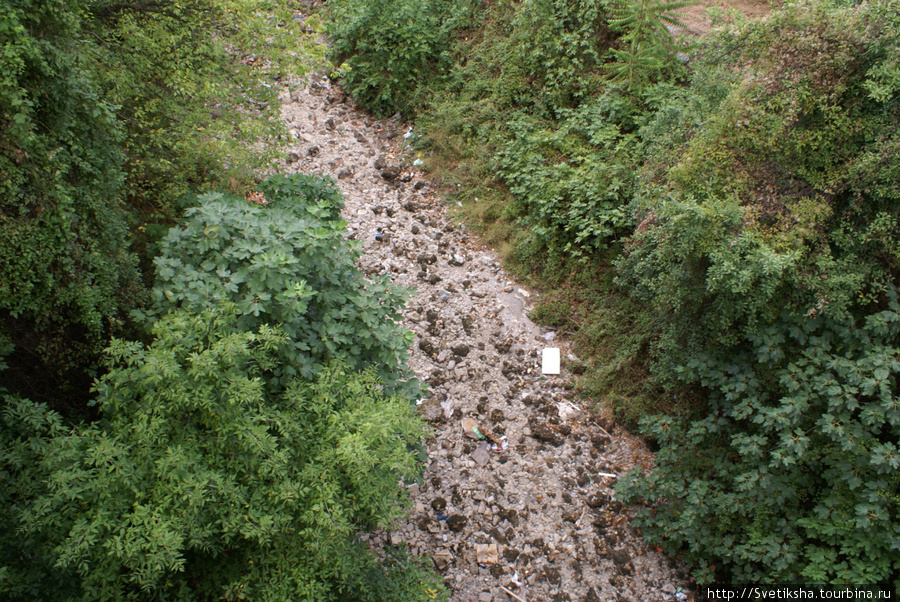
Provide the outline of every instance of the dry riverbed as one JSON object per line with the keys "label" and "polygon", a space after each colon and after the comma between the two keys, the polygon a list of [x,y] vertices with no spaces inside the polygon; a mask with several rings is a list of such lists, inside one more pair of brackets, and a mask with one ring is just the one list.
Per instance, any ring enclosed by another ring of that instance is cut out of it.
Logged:
{"label": "dry riverbed", "polygon": [[[448,209],[407,151],[409,127],[395,121],[377,121],[358,109],[326,78],[314,75],[307,86],[298,84],[283,91],[283,115],[294,137],[287,170],[333,176],[346,198],[344,213],[350,236],[362,242],[365,252],[360,265],[368,275],[390,273],[394,281],[416,291],[404,312],[406,326],[416,334],[409,362],[420,379],[430,384],[429,396],[418,407],[436,433],[428,442],[428,461],[423,484],[408,487],[413,507],[408,521],[367,537],[406,544],[413,553],[431,558],[458,602],[543,601],[660,601],[694,599],[684,575],[672,560],[649,548],[630,526],[627,510],[617,501],[612,488],[618,476],[652,459],[641,443],[574,398],[569,376],[581,366],[562,340],[534,325],[527,317],[535,296],[511,280],[492,251],[481,246],[465,229],[448,218]],[[562,375],[548,377],[541,372],[541,351],[549,347],[561,348]]]}

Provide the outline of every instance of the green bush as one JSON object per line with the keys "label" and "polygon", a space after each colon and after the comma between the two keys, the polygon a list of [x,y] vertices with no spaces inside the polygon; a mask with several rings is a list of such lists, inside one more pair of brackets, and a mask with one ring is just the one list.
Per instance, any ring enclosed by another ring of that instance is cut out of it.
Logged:
{"label": "green bush", "polygon": [[184,226],[172,228],[161,244],[161,254],[155,261],[157,280],[152,292],[156,314],[184,307],[195,314],[226,301],[235,305],[239,330],[254,331],[266,324],[279,326],[290,339],[279,351],[283,361],[272,369],[271,377],[284,383],[298,374],[310,379],[333,359],[341,359],[356,371],[373,366],[387,383],[414,393],[416,381],[401,383],[412,376],[404,366],[411,335],[399,327],[399,309],[406,296],[385,279],[366,280],[355,265],[360,250],[346,239],[345,223],[338,219],[343,200],[333,183],[300,174],[287,177],[275,176],[261,186],[269,203],[264,207],[237,197],[217,193],[200,196],[199,205],[186,211]]}
{"label": "green bush", "polygon": [[900,380],[900,305],[892,292],[889,309],[868,316],[862,323],[832,321],[826,318],[786,320],[748,339],[745,351],[731,351],[731,357],[711,356],[693,358],[690,366],[699,384],[709,391],[709,416],[690,423],[669,418],[645,419],[646,431],[660,443],[656,469],[649,475],[631,475],[618,487],[624,502],[646,501],[636,524],[672,555],[680,555],[695,567],[694,576],[702,583],[723,580],[736,583],[886,583],[897,578],[900,562],[897,552],[900,505]]}
{"label": "green bush", "polygon": [[418,475],[414,446],[423,438],[423,427],[407,397],[387,397],[373,369],[360,373],[333,361],[312,380],[294,376],[282,383],[269,378],[282,359],[279,352],[291,339],[278,329],[263,325],[254,332],[243,330],[235,306],[227,304],[196,314],[184,309],[170,312],[153,327],[155,340],[150,346],[117,340],[108,349],[110,372],[97,383],[97,404],[104,418],[95,425],[68,430],[42,407],[10,398],[5,401],[2,456],[4,473],[15,485],[13,492],[3,491],[11,505],[4,508],[3,557],[5,566],[0,591],[13,598],[36,591],[41,599],[175,599],[434,600],[442,591],[427,572],[397,551],[384,566],[358,538],[358,531],[386,525],[401,516],[406,502],[397,480]]}
{"label": "green bush", "polygon": [[841,10],[803,4],[784,9],[765,21],[742,24],[711,37],[701,46],[691,88],[671,96],[646,126],[648,149],[656,149],[632,207],[640,225],[619,265],[620,281],[655,314],[659,332],[654,353],[657,374],[669,387],[688,386],[705,400],[702,420],[646,419],[646,430],[661,444],[655,471],[622,481],[623,499],[647,504],[640,520],[648,537],[691,562],[700,581],[872,583],[897,583],[898,491],[900,484],[900,442],[897,275],[900,266],[897,189],[885,184],[897,175],[897,121],[900,109],[889,72],[895,69],[899,15],[893,3],[875,2]]}
{"label": "green bush", "polygon": [[332,6],[328,29],[332,41],[332,59],[341,68],[343,85],[365,106],[377,114],[385,115],[398,111],[411,114],[426,90],[445,75],[451,66],[450,51],[454,35],[461,29],[468,27],[475,11],[474,3],[467,0],[449,2],[442,0],[388,0],[377,2],[362,0],[341,0]]}

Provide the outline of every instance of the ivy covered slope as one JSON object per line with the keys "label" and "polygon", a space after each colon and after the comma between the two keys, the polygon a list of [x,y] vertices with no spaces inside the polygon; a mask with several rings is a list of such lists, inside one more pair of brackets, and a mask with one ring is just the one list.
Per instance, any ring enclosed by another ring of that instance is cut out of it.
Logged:
{"label": "ivy covered slope", "polygon": [[0,495],[0,595],[14,599],[157,600],[254,599],[291,600],[435,600],[446,595],[435,577],[398,549],[381,550],[380,559],[358,539],[359,531],[385,525],[401,515],[408,500],[398,482],[419,475],[417,447],[426,432],[408,395],[388,391],[411,390],[404,362],[406,336],[394,322],[402,295],[384,283],[366,281],[353,266],[357,253],[344,238],[344,225],[337,216],[342,201],[333,184],[300,175],[270,179],[264,186],[267,207],[230,195],[208,194],[161,243],[150,344],[115,339],[105,353],[108,370],[93,389],[101,419],[89,425],[69,426],[45,405],[4,394],[0,464],[5,484]]}
{"label": "ivy covered slope", "polygon": [[712,579],[715,572],[735,581],[889,583],[900,588],[900,308],[896,291],[900,272],[900,69],[899,15],[896,4],[874,2],[855,8],[792,7],[776,13],[766,22],[744,24],[700,43],[692,86],[677,92],[647,127],[647,176],[632,206],[641,224],[619,265],[620,280],[658,316],[658,372],[674,386],[689,386],[705,401],[700,420],[663,418],[646,421],[647,430],[661,443],[658,465],[652,474],[631,479],[622,489],[627,500],[647,503],[640,520],[648,535],[694,563],[702,580]]}
{"label": "ivy covered slope", "polygon": [[[129,2],[106,0],[6,0],[0,13],[0,228],[0,342],[10,366],[5,379],[9,388],[71,414],[84,414],[90,381],[97,374],[99,354],[112,335],[134,334],[127,313],[147,300],[144,282],[151,282],[152,245],[178,215],[179,201],[191,192],[215,186],[237,189],[252,184],[252,169],[266,165],[278,150],[277,138],[281,132],[272,77],[302,69],[309,51],[291,10],[272,0],[224,0]],[[271,67],[268,73],[249,63],[264,46]]]}
{"label": "ivy covered slope", "polygon": [[[99,92],[74,47],[82,24],[71,2],[23,2],[11,0],[0,13],[0,145],[0,346],[14,345],[7,382],[19,390],[64,407],[73,387],[85,388],[89,380],[81,375],[82,366],[101,351],[104,339],[134,302],[133,297],[140,292],[136,258],[128,247],[128,216],[123,200],[122,149],[116,142],[121,134],[111,105],[98,98]],[[43,377],[33,380],[28,375],[40,372]]]}
{"label": "ivy covered slope", "polygon": [[[653,0],[529,0],[477,4],[390,0],[396,11],[412,14],[402,36],[383,35],[387,21],[359,0],[337,0],[331,27],[345,82],[376,109],[416,114],[428,165],[457,188],[471,215],[508,250],[516,268],[560,289],[537,311],[555,325],[576,331],[595,373],[587,375],[621,416],[652,415],[677,407],[675,415],[644,419],[642,428],[661,446],[654,471],[623,480],[622,497],[643,507],[640,522],[646,535],[691,566],[698,581],[886,583],[900,588],[900,312],[896,290],[900,273],[900,39],[900,18],[895,1],[790,3],[758,23],[727,15],[712,34],[679,47],[665,27],[680,4]],[[375,71],[371,57],[395,50],[402,66]],[[628,405],[611,391],[629,388]]]}

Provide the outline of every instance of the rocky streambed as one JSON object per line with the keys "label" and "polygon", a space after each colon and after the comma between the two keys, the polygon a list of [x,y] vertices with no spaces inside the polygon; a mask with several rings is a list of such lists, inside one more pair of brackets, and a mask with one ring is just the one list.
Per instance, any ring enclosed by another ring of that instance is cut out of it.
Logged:
{"label": "rocky streambed", "polygon": [[[418,408],[436,432],[428,442],[428,461],[423,483],[408,487],[413,509],[407,522],[366,537],[406,544],[413,553],[431,558],[458,602],[541,601],[653,601],[694,599],[684,575],[667,557],[649,548],[630,526],[628,515],[611,488],[620,474],[651,459],[641,443],[580,403],[573,394],[569,375],[581,367],[564,342],[527,319],[534,297],[504,272],[495,255],[447,217],[447,207],[405,151],[409,129],[395,120],[377,121],[358,109],[329,79],[314,75],[308,83],[286,87],[282,95],[282,113],[292,133],[292,149],[285,170],[324,174],[335,178],[346,199],[344,214],[351,237],[362,241],[365,252],[360,265],[367,274],[390,273],[394,281],[416,291],[404,312],[407,327],[416,334],[409,363],[420,379],[430,384],[430,395]],[[542,349],[561,348],[562,374],[542,375]]]}

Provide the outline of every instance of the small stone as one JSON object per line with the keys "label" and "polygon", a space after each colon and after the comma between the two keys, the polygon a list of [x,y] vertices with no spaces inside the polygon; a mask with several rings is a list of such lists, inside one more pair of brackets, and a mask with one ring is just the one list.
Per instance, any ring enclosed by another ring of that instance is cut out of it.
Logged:
{"label": "small stone", "polygon": [[430,357],[433,357],[437,350],[436,346],[430,339],[424,338],[419,341],[419,349],[424,353]]}
{"label": "small stone", "polygon": [[435,566],[438,571],[444,571],[450,564],[452,560],[452,555],[448,552],[443,551],[434,553],[432,556],[432,560]]}
{"label": "small stone", "polygon": [[396,166],[389,166],[382,170],[380,176],[387,181],[391,181],[395,180],[399,177],[401,173],[401,169]]}
{"label": "small stone", "polygon": [[597,493],[590,496],[586,499],[586,503],[590,508],[595,509],[601,509],[608,504],[610,500],[609,496],[603,493]]}
{"label": "small stone", "polygon": [[344,179],[345,179],[352,176],[353,174],[353,170],[349,168],[344,168],[337,173],[337,177],[339,180]]}
{"label": "small stone", "polygon": [[479,597],[479,602],[492,602],[493,600],[493,595],[489,592],[482,592]]}
{"label": "small stone", "polygon": [[489,462],[490,458],[489,450],[489,446],[486,442],[482,442],[475,450],[471,455],[472,459],[481,466],[485,466]]}
{"label": "small stone", "polygon": [[534,418],[529,422],[532,434],[531,436],[545,443],[558,447],[564,442],[563,437],[556,431],[551,428],[548,424],[539,422]]}
{"label": "small stone", "polygon": [[459,343],[451,347],[451,351],[456,355],[460,357],[466,357],[469,353],[470,349],[468,345],[463,343]]}
{"label": "small stone", "polygon": [[467,523],[467,517],[460,515],[451,515],[447,520],[447,526],[451,531],[458,532],[462,531],[465,527]]}
{"label": "small stone", "polygon": [[410,230],[413,235],[416,235],[420,233],[420,230],[418,226],[419,225],[413,224]]}
{"label": "small stone", "polygon": [[630,575],[633,570],[630,556],[626,550],[615,550],[611,552],[611,556],[614,562],[623,574]]}
{"label": "small stone", "polygon": [[324,123],[326,128],[329,130],[334,130],[335,128],[335,122],[333,118],[329,117],[330,118],[326,119]]}
{"label": "small stone", "polygon": [[668,595],[673,595],[677,592],[675,586],[670,583],[666,583],[661,589],[662,592]]}
{"label": "small stone", "polygon": [[385,155],[381,155],[377,157],[373,165],[376,170],[385,169],[388,165],[387,159]]}
{"label": "small stone", "polygon": [[584,602],[601,602],[600,598],[592,586],[588,591],[583,601]]}

